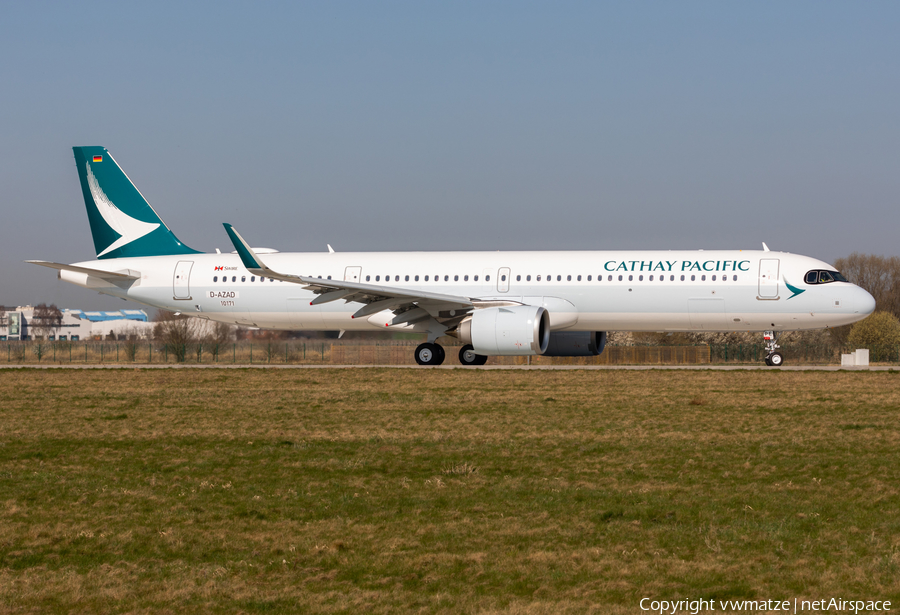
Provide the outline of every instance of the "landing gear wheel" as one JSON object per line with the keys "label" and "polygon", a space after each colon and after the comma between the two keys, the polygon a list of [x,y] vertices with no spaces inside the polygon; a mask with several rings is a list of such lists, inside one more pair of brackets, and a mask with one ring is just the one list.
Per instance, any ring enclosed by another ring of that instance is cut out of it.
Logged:
{"label": "landing gear wheel", "polygon": [[767,366],[780,367],[783,363],[783,355],[776,350],[780,347],[777,343],[777,335],[775,331],[772,330],[764,332],[764,339],[766,347],[766,351],[765,362]]}
{"label": "landing gear wheel", "polygon": [[480,366],[486,364],[487,357],[483,355],[479,355],[475,353],[472,345],[467,344],[462,347],[459,353],[459,360],[462,365],[467,366]]}
{"label": "landing gear wheel", "polygon": [[415,360],[420,365],[430,365],[434,366],[442,364],[445,357],[445,353],[442,347],[433,343],[423,343],[416,348],[415,353]]}

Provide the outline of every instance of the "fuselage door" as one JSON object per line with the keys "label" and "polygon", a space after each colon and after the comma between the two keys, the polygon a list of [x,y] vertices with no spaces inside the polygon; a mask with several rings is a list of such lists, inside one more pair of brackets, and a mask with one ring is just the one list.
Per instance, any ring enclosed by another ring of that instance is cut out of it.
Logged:
{"label": "fuselage door", "polygon": [[355,266],[350,266],[345,268],[345,274],[344,281],[348,281],[356,283],[360,282],[361,274],[361,267]]}
{"label": "fuselage door", "polygon": [[498,292],[505,293],[509,291],[510,275],[510,268],[506,267],[501,267],[498,272],[497,287]]}
{"label": "fuselage door", "polygon": [[778,297],[779,259],[760,259],[759,282],[759,297],[766,299],[774,299]]}
{"label": "fuselage door", "polygon": [[190,286],[190,275],[193,264],[193,261],[179,261],[176,265],[173,277],[173,293],[174,299],[191,299]]}

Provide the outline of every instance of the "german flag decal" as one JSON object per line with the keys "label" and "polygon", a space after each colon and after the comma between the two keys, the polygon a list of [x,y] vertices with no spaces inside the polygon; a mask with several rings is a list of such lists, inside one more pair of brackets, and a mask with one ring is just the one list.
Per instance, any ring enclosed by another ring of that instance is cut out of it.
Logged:
{"label": "german flag decal", "polygon": [[93,162],[102,162],[102,156],[100,155],[97,155],[93,156]]}

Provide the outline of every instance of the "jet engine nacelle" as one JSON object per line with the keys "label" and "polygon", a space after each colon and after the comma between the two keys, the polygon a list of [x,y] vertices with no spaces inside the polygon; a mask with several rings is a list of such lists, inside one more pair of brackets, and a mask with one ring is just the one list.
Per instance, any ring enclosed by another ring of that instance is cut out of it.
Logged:
{"label": "jet engine nacelle", "polygon": [[600,354],[604,349],[607,339],[607,332],[562,332],[551,332],[547,350],[543,354],[547,356],[595,356]]}
{"label": "jet engine nacelle", "polygon": [[536,355],[543,354],[547,348],[550,339],[549,314],[543,307],[531,306],[510,306],[477,309],[459,324],[457,337],[465,344],[471,344],[476,354],[488,356],[507,355]]}

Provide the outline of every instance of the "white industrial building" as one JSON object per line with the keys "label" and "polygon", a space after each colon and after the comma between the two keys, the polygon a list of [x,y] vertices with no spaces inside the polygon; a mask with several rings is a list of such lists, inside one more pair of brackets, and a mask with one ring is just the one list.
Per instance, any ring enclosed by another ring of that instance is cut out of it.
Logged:
{"label": "white industrial building", "polygon": [[135,336],[145,339],[151,335],[153,326],[144,310],[92,311],[72,310],[66,309],[60,310],[61,318],[50,323],[41,318],[35,319],[35,308],[31,306],[22,306],[11,310],[0,311],[0,340],[19,340],[46,339],[51,341],[60,340],[90,340],[98,337],[106,338],[113,334],[117,338]]}

